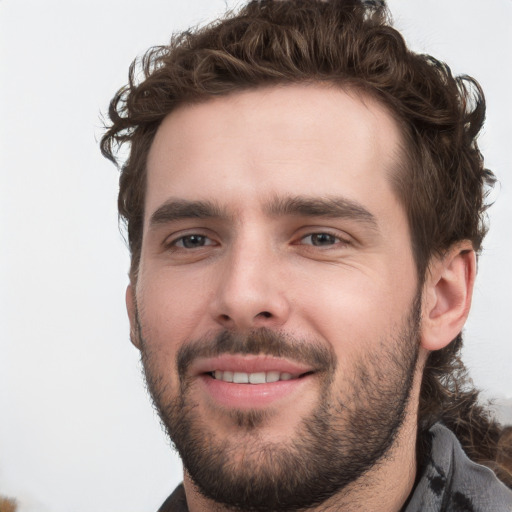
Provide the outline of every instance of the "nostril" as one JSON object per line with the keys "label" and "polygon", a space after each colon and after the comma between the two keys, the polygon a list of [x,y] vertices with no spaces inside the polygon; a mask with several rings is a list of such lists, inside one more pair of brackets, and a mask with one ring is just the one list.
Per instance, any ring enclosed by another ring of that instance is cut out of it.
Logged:
{"label": "nostril", "polygon": [[231,319],[230,318],[229,316],[225,314],[221,314],[220,316],[223,321],[227,321]]}
{"label": "nostril", "polygon": [[262,316],[266,318],[270,318],[272,315],[271,313],[267,311],[262,311],[264,312],[258,313],[260,314],[256,316]]}

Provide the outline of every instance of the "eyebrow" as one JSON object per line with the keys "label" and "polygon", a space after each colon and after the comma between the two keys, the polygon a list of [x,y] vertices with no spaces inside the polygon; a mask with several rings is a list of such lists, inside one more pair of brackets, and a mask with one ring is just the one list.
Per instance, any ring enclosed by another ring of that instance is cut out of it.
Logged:
{"label": "eyebrow", "polygon": [[374,229],[378,229],[378,224],[375,216],[359,203],[355,201],[342,197],[313,198],[300,196],[281,198],[277,196],[266,205],[265,210],[270,216],[287,216],[285,215],[312,217],[344,218],[353,220],[366,224]]}
{"label": "eyebrow", "polygon": [[[264,205],[264,212],[271,217],[290,216],[344,218],[354,220],[377,230],[378,225],[375,217],[358,202],[342,197],[315,198],[303,196],[295,196],[291,197],[274,197]],[[228,213],[213,201],[196,201],[177,199],[170,199],[160,206],[151,216],[149,223],[150,227],[154,227],[170,222],[187,219],[232,219],[236,217]]]}
{"label": "eyebrow", "polygon": [[174,221],[195,218],[199,219],[216,218],[226,218],[231,217],[217,205],[210,201],[169,200],[168,200],[155,211],[151,216],[149,223],[150,227]]}

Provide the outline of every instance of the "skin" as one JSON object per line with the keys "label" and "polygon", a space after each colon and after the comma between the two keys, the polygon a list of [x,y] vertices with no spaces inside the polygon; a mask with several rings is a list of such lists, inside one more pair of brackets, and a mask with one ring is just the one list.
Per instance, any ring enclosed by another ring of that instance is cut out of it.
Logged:
{"label": "skin", "polygon": [[[396,169],[400,154],[401,134],[395,121],[385,108],[370,98],[338,88],[317,84],[258,89],[181,107],[163,120],[149,153],[143,243],[137,282],[127,288],[127,305],[132,328],[132,342],[155,355],[153,371],[164,379],[167,400],[173,400],[181,385],[175,362],[179,350],[192,341],[226,330],[242,334],[263,327],[307,340],[314,339],[333,352],[338,362],[332,382],[341,397],[350,395],[355,363],[369,353],[379,353],[403,325],[419,290],[407,217],[391,185],[390,176]],[[415,476],[416,415],[422,369],[429,351],[444,347],[460,331],[468,313],[475,270],[474,255],[469,244],[462,242],[433,261],[422,289],[421,324],[418,336],[419,355],[405,420],[396,439],[384,460],[317,510],[352,510],[364,505],[365,510],[398,511],[411,491]],[[314,375],[295,389],[258,409],[270,414],[255,432],[237,429],[228,403],[219,403],[193,374],[189,397],[197,404],[195,412],[221,440],[229,438],[239,449],[238,463],[243,457],[243,446],[255,435],[261,443],[285,443],[319,400],[320,382]],[[270,205],[297,197],[316,200],[330,198],[357,206],[353,214],[321,216],[271,211]],[[222,214],[211,217],[171,219],[164,206],[177,201],[213,201]],[[204,497],[186,472],[184,480],[190,511],[223,510]]]}

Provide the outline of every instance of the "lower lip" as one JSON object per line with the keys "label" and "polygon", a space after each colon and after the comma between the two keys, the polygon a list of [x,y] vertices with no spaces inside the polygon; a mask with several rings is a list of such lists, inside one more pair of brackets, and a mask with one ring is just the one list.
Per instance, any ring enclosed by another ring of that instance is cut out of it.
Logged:
{"label": "lower lip", "polygon": [[241,384],[229,383],[221,380],[215,379],[210,376],[205,374],[200,379],[207,393],[216,403],[227,408],[246,409],[262,408],[273,404],[281,400],[288,398],[299,393],[312,377],[310,374],[300,378],[263,384]]}

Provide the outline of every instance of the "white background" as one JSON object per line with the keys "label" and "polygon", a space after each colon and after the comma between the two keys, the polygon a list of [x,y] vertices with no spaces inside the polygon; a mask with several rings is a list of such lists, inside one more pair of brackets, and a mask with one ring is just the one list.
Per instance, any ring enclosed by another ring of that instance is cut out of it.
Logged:
{"label": "white background", "polygon": [[[0,493],[19,499],[22,512],[107,512],[155,511],[181,478],[181,465],[168,445],[144,391],[136,350],[130,345],[123,301],[129,258],[116,224],[117,171],[100,156],[97,143],[101,133],[100,111],[105,111],[113,92],[125,82],[130,61],[152,45],[165,43],[173,31],[207,20],[224,11],[223,0],[58,1],[54,0],[0,0]],[[488,98],[488,123],[480,143],[488,166],[497,172],[501,182],[491,214],[492,227],[481,261],[472,314],[467,326],[465,355],[477,385],[499,399],[512,398],[512,330],[510,324],[512,297],[512,181],[510,129],[511,118],[512,0],[389,0],[395,21],[413,47],[448,61],[456,73],[470,73],[481,81]],[[501,411],[512,421],[510,409]]]}

